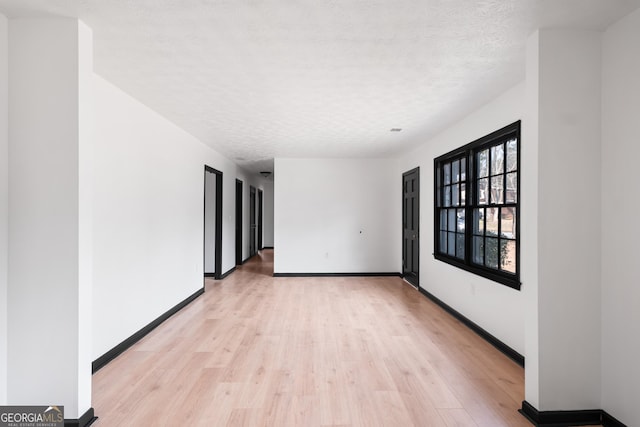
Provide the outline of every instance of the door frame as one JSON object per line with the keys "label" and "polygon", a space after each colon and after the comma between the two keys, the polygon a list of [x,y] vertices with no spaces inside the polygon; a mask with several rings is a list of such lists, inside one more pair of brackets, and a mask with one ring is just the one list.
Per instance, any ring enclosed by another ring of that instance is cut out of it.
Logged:
{"label": "door frame", "polygon": [[418,269],[420,264],[420,167],[416,167],[402,174],[401,189],[402,187],[401,195],[402,211],[401,226],[402,228],[401,233],[402,243],[401,241],[402,261],[401,276],[409,283],[419,289],[419,269],[415,284],[412,280],[408,280],[405,276],[405,268],[404,233],[405,229],[404,224],[405,213],[404,192],[404,185],[405,177],[415,172],[416,176],[417,187],[416,191],[417,195],[418,216],[417,227],[417,243],[416,247],[417,251],[417,255]]}
{"label": "door frame", "polygon": [[237,266],[242,265],[243,261],[243,220],[242,222],[243,214],[243,182],[236,178],[236,200],[235,207],[236,211],[235,218],[235,265]]}
{"label": "door frame", "polygon": [[215,250],[214,265],[215,270],[213,276],[215,280],[220,280],[222,275],[222,236],[223,188],[223,173],[205,164],[204,167],[204,192],[203,223],[203,272],[204,274],[205,258],[205,244],[204,231],[206,227],[206,202],[207,194],[206,181],[207,173],[213,173],[215,176],[216,193],[215,198],[215,233],[214,246]]}

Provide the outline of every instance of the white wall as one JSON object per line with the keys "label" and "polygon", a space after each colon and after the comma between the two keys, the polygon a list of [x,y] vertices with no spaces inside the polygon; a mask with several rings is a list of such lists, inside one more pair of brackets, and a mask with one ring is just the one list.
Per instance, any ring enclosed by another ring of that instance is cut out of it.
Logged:
{"label": "white wall", "polygon": [[203,286],[203,254],[204,164],[223,172],[223,240],[222,271],[226,272],[235,265],[234,246],[235,165],[193,137],[103,79],[96,75],[94,91],[96,107],[94,206],[94,338],[93,355],[96,359]]}
{"label": "white wall", "polygon": [[637,10],[606,30],[603,40],[602,171],[602,405],[605,410],[627,425],[640,425],[638,406],[640,399],[640,370],[637,365],[640,358],[640,342],[637,331],[640,326],[640,264],[637,259],[640,230],[635,219],[640,209],[637,170],[637,160],[640,156],[640,146],[638,142],[638,115],[640,111],[640,51],[637,44],[640,39],[640,10]]}
{"label": "white wall", "polygon": [[215,273],[215,237],[216,203],[216,174],[211,172],[205,172],[205,189],[206,193],[205,200],[205,226],[204,230],[205,234],[204,238],[205,256],[204,273]]}
{"label": "white wall", "polygon": [[400,226],[400,177],[395,175],[395,162],[388,160],[370,159],[275,159],[274,207],[275,263],[274,269],[275,273],[336,273],[359,272],[399,272],[401,255]]}
{"label": "white wall", "polygon": [[91,396],[90,319],[84,317],[90,310],[90,278],[91,252],[84,252],[91,243],[91,235],[86,233],[91,221],[89,208],[91,189],[84,180],[90,169],[82,161],[90,150],[91,122],[83,122],[83,110],[89,109],[86,80],[92,74],[91,31],[77,20],[62,18],[28,18],[9,20],[9,155],[9,200],[8,329],[8,404],[41,404],[45,402],[58,402],[64,405],[66,418],[77,418],[89,409]]}
{"label": "white wall", "polygon": [[[524,300],[521,292],[457,268],[433,258],[433,202],[434,198],[433,185],[433,159],[439,156],[473,141],[522,118],[524,106],[524,85],[520,84],[430,140],[425,140],[418,148],[407,153],[399,159],[399,167],[391,180],[396,186],[400,187],[402,173],[416,167],[420,167],[420,286],[446,303],[520,353],[524,354],[524,319],[523,314]],[[396,222],[397,227],[391,227],[394,232],[393,241],[400,240],[400,222]],[[528,242],[522,240],[521,251],[525,252]],[[390,200],[400,206],[400,195]],[[527,159],[523,158],[522,170],[528,167]],[[523,139],[522,145],[531,143]],[[395,270],[401,269],[401,265],[396,265]]]}
{"label": "white wall", "polygon": [[0,405],[6,404],[7,392],[7,288],[8,236],[8,23],[6,17],[0,14]]}

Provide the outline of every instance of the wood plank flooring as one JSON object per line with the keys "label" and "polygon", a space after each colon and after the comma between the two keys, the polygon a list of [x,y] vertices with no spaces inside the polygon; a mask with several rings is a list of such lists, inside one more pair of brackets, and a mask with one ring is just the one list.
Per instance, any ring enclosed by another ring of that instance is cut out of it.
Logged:
{"label": "wood plank flooring", "polygon": [[520,367],[401,280],[393,277],[345,278],[272,278],[273,252],[267,249],[222,281],[206,280],[206,293],[93,376],[93,404],[100,426],[426,426],[528,427],[532,425],[517,412],[524,397],[524,372]]}

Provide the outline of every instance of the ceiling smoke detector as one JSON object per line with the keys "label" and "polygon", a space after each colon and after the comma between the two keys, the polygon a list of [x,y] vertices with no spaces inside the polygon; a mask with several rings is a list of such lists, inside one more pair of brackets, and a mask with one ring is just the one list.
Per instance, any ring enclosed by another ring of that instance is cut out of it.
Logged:
{"label": "ceiling smoke detector", "polygon": [[268,178],[271,174],[271,172],[269,171],[262,171],[258,173],[264,177],[264,178]]}
{"label": "ceiling smoke detector", "polygon": [[399,132],[403,129],[399,128],[391,128],[390,131],[393,132]]}

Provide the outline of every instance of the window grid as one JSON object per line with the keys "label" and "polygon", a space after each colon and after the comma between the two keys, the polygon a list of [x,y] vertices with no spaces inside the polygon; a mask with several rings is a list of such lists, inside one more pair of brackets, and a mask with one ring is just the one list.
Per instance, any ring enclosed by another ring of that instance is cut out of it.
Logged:
{"label": "window grid", "polygon": [[517,122],[450,153],[435,159],[435,245],[434,257],[514,288],[519,289],[519,162],[520,122]]}
{"label": "window grid", "polygon": [[[474,206],[484,206],[484,208],[474,208],[474,221],[471,263],[513,274],[517,273],[514,265],[517,261],[513,259],[515,255],[515,233],[511,233],[511,238],[501,230],[505,221],[510,216],[512,223],[515,219],[514,211],[517,207],[516,203],[510,203],[508,178],[509,174],[517,178],[517,164],[512,161],[509,165],[509,155],[514,152],[513,156],[517,157],[517,141],[514,137],[495,144],[484,145],[476,150],[471,150],[478,172],[478,188],[474,200]],[[488,179],[488,191],[486,195],[481,194],[483,185],[479,183],[484,179]],[[491,216],[495,219],[495,228],[488,230],[487,225]],[[478,230],[474,223],[482,219],[483,225],[483,231]],[[518,200],[514,196],[512,200]],[[493,183],[498,181],[499,185]],[[483,161],[487,164],[482,165]]]}
{"label": "window grid", "polygon": [[439,212],[440,217],[439,237],[440,241],[439,245],[443,253],[456,258],[465,259],[466,245],[464,229],[466,211],[465,207],[467,203],[467,161],[466,157],[453,159],[441,165],[441,172],[438,179],[441,189],[437,197],[438,203],[442,208]]}

